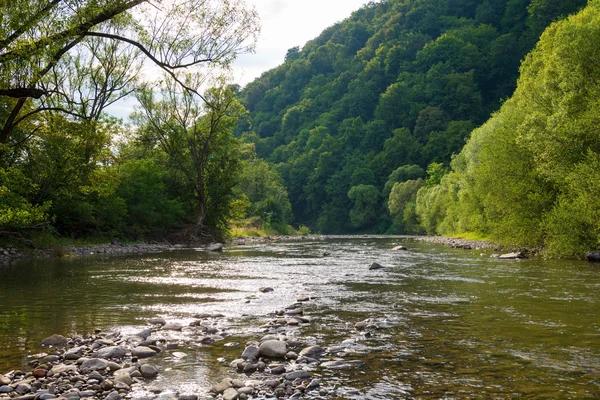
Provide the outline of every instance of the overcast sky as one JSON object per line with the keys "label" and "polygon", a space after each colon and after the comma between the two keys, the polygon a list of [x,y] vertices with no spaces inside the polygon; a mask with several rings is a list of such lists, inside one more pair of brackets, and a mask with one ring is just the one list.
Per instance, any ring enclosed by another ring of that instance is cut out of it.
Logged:
{"label": "overcast sky", "polygon": [[[350,16],[352,12],[362,7],[369,0],[246,0],[247,4],[255,7],[260,16],[262,29],[257,44],[255,53],[241,55],[233,65],[234,83],[244,86],[268,70],[274,68],[283,63],[287,50],[295,46],[302,46],[308,41],[315,38],[326,28]],[[127,119],[138,102],[132,98],[119,101],[105,110],[116,117]]]}
{"label": "overcast sky", "polygon": [[283,63],[285,55],[288,49],[297,46],[301,47],[308,41],[316,37],[326,28],[350,16],[352,12],[362,7],[369,0],[246,0],[247,4],[255,6],[260,16],[262,28],[261,34],[257,44],[256,53],[243,55],[234,63],[235,82],[243,86],[258,77],[264,72]]}

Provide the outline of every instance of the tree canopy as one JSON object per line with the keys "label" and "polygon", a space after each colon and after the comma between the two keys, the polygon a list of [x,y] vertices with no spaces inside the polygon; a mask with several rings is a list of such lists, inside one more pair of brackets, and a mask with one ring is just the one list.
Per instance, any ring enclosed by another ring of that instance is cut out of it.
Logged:
{"label": "tree canopy", "polygon": [[[453,2],[389,0],[369,3],[346,19],[326,29],[316,38],[299,47],[290,48],[283,64],[263,74],[240,91],[241,101],[250,112],[249,119],[238,127],[237,135],[255,145],[259,156],[277,165],[290,196],[295,219],[327,233],[366,231],[398,231],[400,225],[385,211],[393,185],[401,182],[394,172],[400,168],[416,165],[422,172],[432,163],[443,164],[447,169],[453,155],[460,152],[473,129],[484,122],[515,89],[521,60],[534,46],[544,28],[552,22],[580,9],[586,2],[581,0],[571,2],[526,0],[458,0]],[[379,212],[372,218],[360,218],[367,210],[357,206],[358,193],[363,193],[365,186],[373,187],[380,195]],[[350,199],[348,193],[354,186],[363,188]],[[417,174],[410,179],[426,178]]]}

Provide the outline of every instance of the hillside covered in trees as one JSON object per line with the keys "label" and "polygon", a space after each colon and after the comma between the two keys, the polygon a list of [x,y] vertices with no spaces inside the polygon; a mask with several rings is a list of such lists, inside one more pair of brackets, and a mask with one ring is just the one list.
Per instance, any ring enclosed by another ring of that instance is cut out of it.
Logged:
{"label": "hillside covered in trees", "polygon": [[[258,155],[276,165],[287,188],[296,222],[306,223],[323,233],[361,232],[419,233],[425,231],[416,212],[416,194],[421,187],[434,187],[447,171],[453,154],[459,153],[473,129],[485,122],[515,90],[521,60],[535,45],[544,29],[552,22],[581,9],[587,1],[531,0],[388,0],[367,5],[303,46],[289,49],[284,63],[246,86],[238,95],[250,114],[238,126],[237,135],[254,144]],[[447,232],[431,226],[425,225],[429,232]]]}
{"label": "hillside covered in trees", "polygon": [[600,243],[600,67],[600,1],[594,0],[582,12],[554,24],[544,32],[534,51],[523,62],[516,92],[491,119],[473,132],[466,146],[452,161],[452,171],[441,179],[441,184],[423,188],[418,192],[417,211],[428,233],[449,234],[472,232],[493,238],[509,245],[543,249],[547,256],[582,257],[588,250],[596,250]]}

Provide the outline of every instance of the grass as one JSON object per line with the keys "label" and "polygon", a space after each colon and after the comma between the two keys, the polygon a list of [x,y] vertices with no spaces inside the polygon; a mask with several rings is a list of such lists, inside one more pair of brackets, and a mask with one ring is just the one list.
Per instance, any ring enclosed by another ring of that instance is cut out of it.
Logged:
{"label": "grass", "polygon": [[302,225],[296,230],[290,225],[276,224],[278,225],[269,225],[262,223],[259,217],[252,217],[247,219],[238,221],[232,223],[229,236],[232,237],[255,237],[278,236],[283,235],[285,236],[290,235],[294,236],[299,235],[306,235],[310,234],[310,229],[307,227]]}
{"label": "grass", "polygon": [[459,233],[450,235],[450,236],[458,239],[462,239],[476,241],[493,241],[490,237],[480,234],[472,232],[462,232],[464,233]]}

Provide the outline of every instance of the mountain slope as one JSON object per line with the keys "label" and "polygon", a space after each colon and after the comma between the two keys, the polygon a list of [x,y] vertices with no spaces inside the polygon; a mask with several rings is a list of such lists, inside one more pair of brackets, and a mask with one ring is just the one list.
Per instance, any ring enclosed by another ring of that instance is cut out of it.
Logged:
{"label": "mountain slope", "polygon": [[577,10],[586,4],[584,0],[565,2],[553,0],[390,0],[377,3],[370,3],[345,20],[329,28],[302,48],[293,48],[288,51],[285,62],[246,86],[240,94],[244,104],[250,111],[250,118],[238,127],[238,134],[256,145],[258,155],[277,165],[287,187],[296,221],[309,224],[323,232],[380,231],[408,232],[408,227],[389,217],[386,211],[390,190],[403,174],[393,172],[405,166],[416,165],[423,170],[432,163],[448,164],[452,155],[460,151],[473,128],[484,122],[514,90],[520,61],[533,46],[543,29],[554,19]]}

